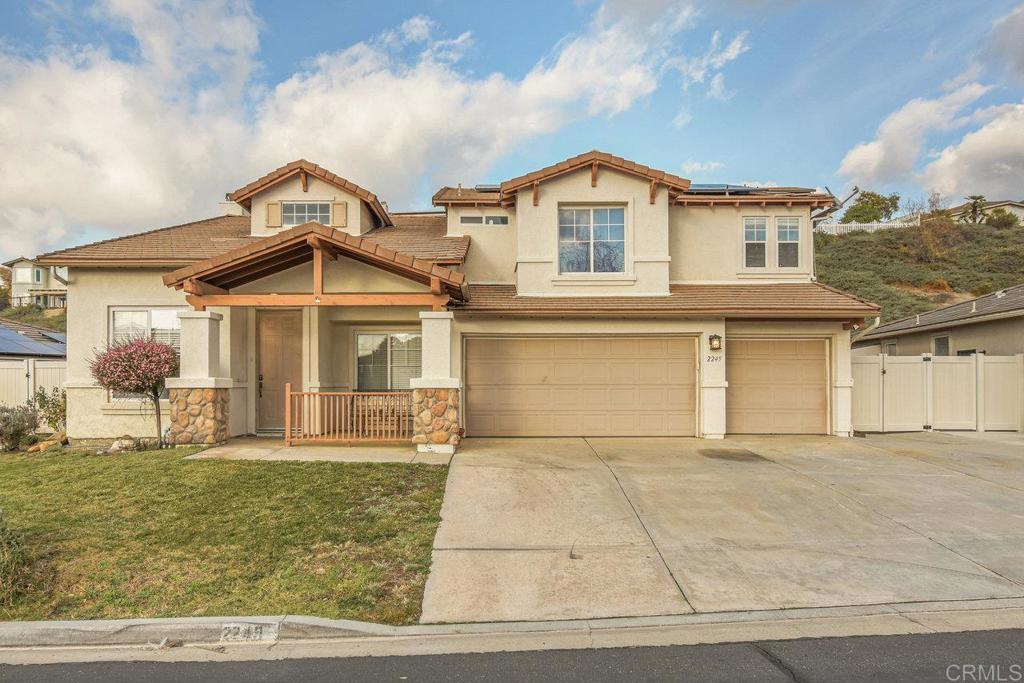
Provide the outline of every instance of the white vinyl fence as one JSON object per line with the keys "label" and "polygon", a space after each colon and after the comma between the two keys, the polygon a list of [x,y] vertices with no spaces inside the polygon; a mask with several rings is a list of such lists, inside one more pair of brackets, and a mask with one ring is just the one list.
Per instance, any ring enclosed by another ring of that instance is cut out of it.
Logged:
{"label": "white vinyl fence", "polygon": [[66,360],[39,360],[29,359],[27,360],[0,360],[0,406],[15,406],[25,404],[40,386],[49,391],[52,387],[62,387],[65,380]]}
{"label": "white vinyl fence", "polygon": [[855,430],[867,432],[886,432],[940,430],[1003,431],[1024,431],[1024,355],[1008,356],[987,356],[983,354],[968,356],[943,357],[926,354],[919,356],[891,356],[879,354],[852,357],[853,391],[853,425]]}
{"label": "white vinyl fence", "polygon": [[901,221],[861,223],[843,223],[831,221],[820,221],[815,224],[814,228],[816,232],[833,235],[840,235],[847,234],[858,231],[873,232],[881,230],[914,227],[920,225],[920,219],[916,218],[911,220]]}

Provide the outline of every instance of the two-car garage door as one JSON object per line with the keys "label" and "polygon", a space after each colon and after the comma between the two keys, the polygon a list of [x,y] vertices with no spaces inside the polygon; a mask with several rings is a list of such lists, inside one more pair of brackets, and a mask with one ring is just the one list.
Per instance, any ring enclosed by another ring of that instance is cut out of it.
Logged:
{"label": "two-car garage door", "polygon": [[694,337],[595,336],[470,338],[465,341],[465,369],[467,433],[473,436],[693,436],[696,431],[696,341]]}

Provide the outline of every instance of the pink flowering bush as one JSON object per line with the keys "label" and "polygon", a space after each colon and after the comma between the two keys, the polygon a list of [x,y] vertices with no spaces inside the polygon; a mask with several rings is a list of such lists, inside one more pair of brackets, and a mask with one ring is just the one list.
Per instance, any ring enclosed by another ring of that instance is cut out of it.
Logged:
{"label": "pink flowering bush", "polygon": [[91,364],[91,373],[99,384],[110,391],[146,395],[152,402],[156,417],[157,435],[161,444],[163,439],[159,401],[167,378],[174,375],[178,368],[178,356],[173,346],[155,341],[146,336],[115,343],[96,355]]}

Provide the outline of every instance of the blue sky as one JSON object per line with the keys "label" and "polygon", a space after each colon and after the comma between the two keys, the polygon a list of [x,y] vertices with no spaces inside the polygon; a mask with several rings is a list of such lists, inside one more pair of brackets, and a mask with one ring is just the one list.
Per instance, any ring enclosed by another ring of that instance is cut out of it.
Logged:
{"label": "blue sky", "polygon": [[224,193],[293,158],[305,156],[377,192],[395,209],[427,208],[431,194],[441,183],[500,181],[596,147],[702,182],[750,182],[829,187],[838,194],[853,184],[916,198],[935,188],[957,202],[967,192],[1024,199],[1024,7],[1018,2],[810,2],[755,0],[705,4],[680,0],[488,3],[474,2],[310,2],[301,4],[236,0],[5,3],[0,9],[0,79],[10,96],[0,106],[0,235],[0,260],[207,216]]}

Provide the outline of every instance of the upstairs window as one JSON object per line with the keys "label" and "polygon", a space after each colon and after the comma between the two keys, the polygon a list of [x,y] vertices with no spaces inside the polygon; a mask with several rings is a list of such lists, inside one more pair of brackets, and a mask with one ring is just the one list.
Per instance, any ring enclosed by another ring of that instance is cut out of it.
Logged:
{"label": "upstairs window", "polygon": [[625,269],[625,231],[624,208],[581,208],[559,209],[559,273],[623,273]]}
{"label": "upstairs window", "polygon": [[292,227],[314,221],[326,226],[331,225],[331,219],[330,202],[309,203],[305,202],[282,202],[282,227]]}
{"label": "upstairs window", "polygon": [[744,217],[744,264],[746,268],[766,268],[767,238],[767,217]]}
{"label": "upstairs window", "polygon": [[39,268],[34,268],[34,281],[37,285],[42,282],[43,271]]}
{"label": "upstairs window", "polygon": [[776,221],[778,254],[778,268],[794,268],[799,266],[800,221],[798,217],[778,217]]}
{"label": "upstairs window", "polygon": [[481,225],[479,224],[490,225],[508,225],[509,221],[508,216],[496,215],[489,215],[485,216],[475,215],[465,215],[460,217],[460,223],[465,225],[466,224]]}

